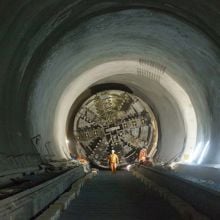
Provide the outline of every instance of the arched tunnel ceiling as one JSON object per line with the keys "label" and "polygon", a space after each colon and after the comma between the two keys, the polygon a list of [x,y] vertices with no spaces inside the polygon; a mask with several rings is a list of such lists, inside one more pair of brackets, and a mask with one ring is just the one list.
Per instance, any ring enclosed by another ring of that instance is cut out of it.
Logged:
{"label": "arched tunnel ceiling", "polygon": [[[168,161],[176,157],[186,161],[198,163],[203,162],[218,163],[220,159],[219,140],[218,132],[220,124],[219,111],[219,42],[220,30],[219,25],[219,1],[188,1],[183,4],[179,1],[160,1],[156,3],[151,1],[84,1],[51,1],[23,1],[16,3],[9,1],[2,1],[1,26],[0,36],[1,42],[1,84],[0,88],[1,102],[1,127],[0,138],[2,158],[12,155],[22,155],[32,157],[37,161],[39,152],[42,159],[52,159],[57,160],[70,158],[67,143],[66,125],[69,111],[74,102],[84,91],[92,86],[104,83],[113,83],[118,82],[130,88],[132,92],[150,105],[156,113],[161,132],[159,139],[157,160]],[[71,148],[76,143],[71,143]]]}

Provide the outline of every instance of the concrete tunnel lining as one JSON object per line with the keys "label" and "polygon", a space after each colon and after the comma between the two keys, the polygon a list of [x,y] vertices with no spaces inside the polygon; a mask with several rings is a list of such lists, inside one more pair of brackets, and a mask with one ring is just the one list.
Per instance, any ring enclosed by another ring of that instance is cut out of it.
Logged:
{"label": "concrete tunnel lining", "polygon": [[[112,82],[117,75],[121,75],[121,83],[126,81],[129,82],[129,79],[134,82],[140,85],[140,81],[147,81],[152,79],[147,78],[143,80],[143,77],[137,76],[137,61],[119,61],[117,62],[112,62],[100,65],[93,69],[83,74],[77,79],[67,88],[59,102],[58,107],[57,114],[55,118],[58,119],[55,123],[55,129],[54,133],[56,133],[57,141],[62,140],[59,144],[59,146],[66,146],[64,145],[66,137],[65,129],[60,129],[61,127],[65,127],[65,121],[61,118],[67,118],[70,109],[73,101],[86,89],[93,85],[95,80],[99,81],[108,78],[109,82]],[[172,129],[167,130],[163,129],[163,134],[161,140],[162,149],[165,148],[161,156],[164,161],[169,160],[171,154],[174,158],[176,153],[179,157],[179,155],[182,150],[184,144],[185,134],[182,130],[180,122],[178,127],[176,121],[172,125]],[[185,150],[189,155],[189,146],[196,145],[191,141],[196,142],[196,134],[197,130],[196,125],[196,120],[194,112],[190,112],[194,109],[190,108],[187,110],[191,113],[190,116],[194,114],[194,118],[190,118],[187,114],[184,115],[185,123],[189,133],[194,135],[193,137],[188,134],[188,149],[185,145]],[[176,98],[176,104],[179,100],[179,106],[181,107],[185,105],[189,106],[191,105],[190,100],[187,100],[187,95],[177,87],[180,91],[179,96],[172,98],[175,100]],[[181,117],[178,117],[177,112],[171,108],[169,109],[173,113],[169,114],[164,107],[159,113],[160,117],[160,124],[169,115],[168,119],[172,115],[173,119],[176,114],[176,119],[181,121]],[[162,85],[165,89],[169,89],[169,83],[175,83],[165,74],[161,80],[165,82],[167,77],[168,88],[166,84]],[[169,148],[171,144],[175,146],[180,146],[177,151]],[[175,134],[177,138],[169,138],[172,136],[173,132],[177,132]],[[164,129],[166,125],[162,123]],[[172,151],[176,152],[173,156]],[[177,135],[179,131],[181,135]],[[164,102],[162,97],[161,102]],[[173,96],[170,93],[169,96]],[[153,99],[152,102],[156,102]],[[156,92],[153,90],[154,94]],[[184,109],[185,111],[188,109]]]}
{"label": "concrete tunnel lining", "polygon": [[[161,19],[155,24],[149,22],[149,27],[158,27],[154,32],[148,32],[150,28],[144,34],[147,22],[141,22],[139,29],[135,29],[132,33],[124,32],[126,34],[117,36],[113,34],[116,29],[120,34],[120,30],[129,29],[129,24],[124,23],[123,17],[128,13],[134,24],[135,24],[135,10],[117,12],[95,17],[91,20],[77,26],[62,39],[56,42],[53,30],[65,25],[65,20],[68,20],[68,14],[61,19],[50,18],[36,33],[32,35],[27,52],[27,57],[23,56],[20,64],[19,71],[23,76],[16,76],[21,82],[15,81],[18,91],[16,98],[9,98],[10,102],[9,114],[3,114],[13,116],[8,122],[4,122],[4,127],[9,131],[11,139],[7,141],[2,131],[2,152],[16,155],[20,153],[29,154],[35,154],[36,150],[31,147],[30,142],[30,138],[40,133],[42,136],[41,145],[43,158],[47,152],[44,151],[44,143],[50,141],[51,145],[49,150],[55,155],[54,159],[68,158],[68,155],[64,155],[62,148],[66,149],[66,144],[64,138],[62,138],[62,146],[55,140],[56,134],[53,133],[54,127],[55,111],[62,95],[65,89],[75,76],[97,65],[114,60],[137,60],[141,58],[147,59],[148,57],[169,67],[169,71],[173,78],[182,86],[189,96],[195,111],[198,129],[197,134],[197,138],[198,154],[202,152],[207,143],[209,143],[209,154],[204,161],[213,162],[217,163],[219,160],[218,135],[217,131],[219,126],[218,111],[218,96],[210,98],[210,94],[214,94],[218,95],[218,82],[219,50],[204,33],[194,27],[190,27],[189,23],[186,23],[160,11],[143,9],[140,15],[149,16],[156,21],[156,15],[164,16],[163,24],[159,26]],[[47,46],[46,54],[42,54],[37,49],[45,37],[51,38],[51,45]],[[23,78],[28,76],[33,83],[31,88],[24,84],[24,89],[20,88]],[[156,32],[163,26],[164,30],[162,42],[160,37],[145,41],[150,35],[155,37],[160,32]],[[27,68],[31,63],[32,59],[38,59],[42,62],[38,65],[36,69]],[[178,112],[175,101],[172,100],[178,123],[180,124],[182,116]],[[137,86],[133,86],[135,93],[140,93],[144,98],[144,89]],[[105,19],[110,19],[110,23],[117,24],[119,18],[118,27],[109,26],[107,24]],[[142,39],[135,39],[137,30],[142,33]],[[23,94],[28,87],[28,94],[24,96]],[[120,40],[117,42],[111,42],[111,39]],[[169,43],[163,39],[171,38]],[[102,40],[108,43],[104,45],[101,44]],[[99,22],[103,21],[100,24],[103,29],[99,29]],[[198,158],[193,158],[194,162],[198,162]],[[50,22],[55,23],[51,29]],[[97,53],[97,57],[89,56]],[[19,106],[14,112],[14,106]],[[211,73],[213,78],[208,80]],[[143,48],[147,43],[149,47]],[[143,19],[138,14],[139,20]],[[101,21],[95,21],[99,17]],[[68,42],[68,34],[70,38],[70,42]],[[74,54],[77,50],[80,54]],[[21,102],[25,104],[21,108]],[[19,148],[13,148],[16,144]],[[91,24],[92,30],[88,29]],[[124,25],[120,27],[120,22]],[[99,34],[94,33],[99,30]],[[108,27],[109,32],[105,31]],[[182,126],[181,131],[185,130]],[[117,48],[118,52],[113,50]],[[29,101],[27,109],[27,100]],[[4,92],[8,93],[9,89]],[[153,96],[149,95],[148,99]],[[163,38],[166,34],[167,38]],[[130,37],[134,37],[133,41]],[[8,145],[8,149],[4,148]],[[42,55],[42,60],[39,59]]]}
{"label": "concrete tunnel lining", "polygon": [[[202,37],[200,32],[190,27],[182,22],[163,14],[149,10],[128,10],[94,18],[69,33],[58,42],[51,50],[47,61],[41,66],[41,71],[33,97],[31,117],[32,120],[37,119],[33,124],[33,135],[38,131],[51,140],[53,151],[58,158],[66,158],[68,153],[66,148],[65,119],[72,104],[75,97],[86,89],[91,85],[93,80],[99,79],[99,72],[89,81],[88,77],[82,78],[82,72],[92,68],[100,63],[104,63],[113,60],[134,59],[142,58],[152,60],[156,60],[159,64],[163,63],[174,78],[188,90],[193,91],[189,95],[177,95],[177,90],[171,91],[176,98],[185,125],[186,137],[186,149],[191,148],[191,152],[186,154],[192,154],[193,150],[196,146],[196,140],[204,146],[209,139],[210,127],[208,120],[204,123],[200,115],[206,115],[207,119],[209,116],[209,110],[204,105],[201,109],[195,107],[195,105],[203,105],[205,99],[203,93],[202,88],[194,82],[194,89],[186,84],[191,80],[195,81],[195,77],[192,75],[196,68],[202,66],[195,64],[205,58],[201,52],[206,51],[212,47],[209,41]],[[72,90],[69,97],[65,95],[64,88],[68,86],[68,83],[76,80],[73,78],[80,78],[84,81],[76,85],[77,90]],[[203,43],[203,49],[200,47],[200,57],[197,54],[197,59],[192,60],[195,56],[195,50],[192,54],[188,52],[193,48],[197,48],[197,44],[201,45]],[[116,74],[129,73],[124,64]],[[181,149],[184,143],[172,144],[171,142],[166,145]],[[45,112],[45,110],[42,106],[50,106],[51,110],[49,114],[42,114],[41,110]],[[200,123],[207,126],[204,130],[203,126],[197,131],[197,126],[196,120]],[[173,39],[178,39],[181,43],[173,45]],[[183,63],[182,60],[190,60],[194,64]],[[41,123],[37,114],[44,115]],[[179,86],[178,92],[184,94],[184,90]],[[45,127],[45,122],[51,118],[51,122],[47,123],[49,127]],[[161,83],[166,88],[170,86],[165,84],[166,80]],[[55,116],[51,113],[58,106]],[[137,61],[134,65],[135,72],[137,72]],[[179,32],[180,27],[183,29],[184,35]],[[39,100],[41,103],[41,107],[40,111],[38,110]],[[117,40],[117,42],[109,41],[109,38]],[[60,105],[67,110],[59,110]],[[63,102],[61,97],[65,97],[67,101]],[[139,33],[136,40],[134,33]],[[89,82],[86,86],[83,87],[84,82]],[[172,140],[172,136],[165,138]],[[191,104],[190,98],[195,103]],[[189,65],[195,65],[194,69]],[[157,34],[162,33],[162,37]],[[194,111],[197,113],[196,119]],[[111,69],[111,66],[105,67]],[[50,77],[53,72],[53,78]],[[53,94],[52,100],[50,94]],[[193,94],[196,89],[197,93]],[[146,48],[142,46],[146,44]],[[123,29],[121,25],[123,22]],[[194,106],[195,110],[191,107]]]}

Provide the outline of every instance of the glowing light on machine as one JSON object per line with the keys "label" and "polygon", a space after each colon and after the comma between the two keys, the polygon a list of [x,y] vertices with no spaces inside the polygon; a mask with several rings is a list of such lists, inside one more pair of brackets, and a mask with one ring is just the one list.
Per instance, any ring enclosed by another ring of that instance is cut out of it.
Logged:
{"label": "glowing light on machine", "polygon": [[130,171],[132,165],[130,164],[126,166],[127,171]]}

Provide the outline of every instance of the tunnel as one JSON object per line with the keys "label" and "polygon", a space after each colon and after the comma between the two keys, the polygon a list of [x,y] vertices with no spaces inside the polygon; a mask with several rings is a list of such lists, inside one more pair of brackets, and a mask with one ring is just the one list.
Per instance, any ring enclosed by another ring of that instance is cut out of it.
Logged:
{"label": "tunnel", "polygon": [[220,46],[220,5],[218,0],[199,0],[189,1],[159,0],[155,1],[147,0],[93,0],[89,1],[83,0],[36,0],[21,1],[1,0],[0,5],[0,65],[1,69],[0,92],[0,126],[1,187],[13,181],[17,184],[24,175],[33,175],[51,164],[58,166],[61,171],[70,161],[85,160],[90,166],[99,169],[108,169],[107,156],[113,148],[120,157],[119,169],[136,164],[140,149],[146,149],[148,156],[156,166],[168,166],[177,165],[176,173],[190,174],[194,178],[207,177],[209,179],[218,178],[220,159],[220,138],[219,134],[220,122],[219,112],[220,82]]}

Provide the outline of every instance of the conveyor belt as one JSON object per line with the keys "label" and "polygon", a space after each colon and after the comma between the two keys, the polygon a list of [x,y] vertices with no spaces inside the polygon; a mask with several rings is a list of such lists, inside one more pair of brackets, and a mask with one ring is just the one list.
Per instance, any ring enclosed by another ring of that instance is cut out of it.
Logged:
{"label": "conveyor belt", "polygon": [[102,171],[95,177],[86,183],[77,199],[73,200],[68,209],[63,212],[60,219],[63,220],[73,219],[82,220],[120,220],[143,220],[141,219],[156,220],[166,219],[173,220],[180,220],[181,218],[175,210],[167,203],[152,192],[146,189],[143,183],[142,183],[130,173],[125,171],[119,171],[115,174],[113,174],[109,171]]}

